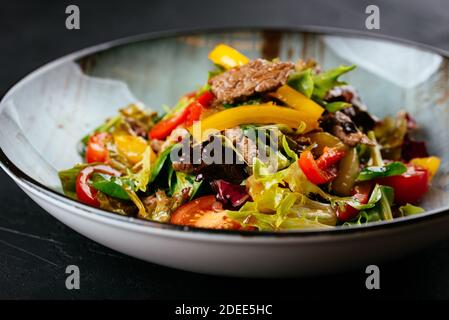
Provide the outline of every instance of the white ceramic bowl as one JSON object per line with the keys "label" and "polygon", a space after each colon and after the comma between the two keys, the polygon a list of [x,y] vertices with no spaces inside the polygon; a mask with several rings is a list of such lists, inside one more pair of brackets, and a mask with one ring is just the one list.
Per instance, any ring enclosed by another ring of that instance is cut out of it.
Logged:
{"label": "white ceramic bowl", "polygon": [[[176,268],[210,274],[255,277],[283,277],[334,272],[368,264],[375,264],[386,258],[398,257],[446,236],[449,228],[449,216],[447,212],[449,203],[448,176],[449,107],[448,60],[440,54],[388,41],[356,37],[282,31],[277,32],[278,37],[268,37],[266,32],[254,30],[234,32],[193,34],[150,35],[108,43],[75,53],[57,60],[33,72],[11,89],[0,103],[0,164],[10,177],[37,203],[56,218],[80,233],[110,248],[144,260]],[[76,150],[78,140],[121,107],[131,102],[141,101],[157,110],[164,104],[172,105],[180,95],[198,87],[205,81],[210,66],[206,53],[218,42],[227,42],[252,58],[259,57],[269,45],[272,52],[284,59],[296,59],[300,57],[314,57],[326,68],[341,64],[357,63],[359,67],[347,77],[348,81],[358,88],[370,110],[381,117],[401,109],[409,111],[423,127],[422,135],[429,143],[430,151],[443,159],[442,166],[423,205],[427,213],[387,222],[374,223],[367,226],[339,227],[332,230],[271,233],[202,230],[149,222],[121,216],[75,202],[62,194],[57,174],[58,170],[68,168],[80,160]],[[267,39],[279,39],[270,43]]]}

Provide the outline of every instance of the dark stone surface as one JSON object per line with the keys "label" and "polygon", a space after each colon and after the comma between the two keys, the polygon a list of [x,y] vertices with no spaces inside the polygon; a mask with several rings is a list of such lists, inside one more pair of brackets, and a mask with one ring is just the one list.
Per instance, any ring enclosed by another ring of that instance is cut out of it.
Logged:
{"label": "dark stone surface", "polygon": [[[388,264],[381,264],[381,290],[375,292],[366,290],[364,269],[337,275],[291,280],[253,280],[213,277],[174,270],[143,262],[115,252],[93,242],[61,224],[30,200],[2,171],[0,177],[0,298],[14,299],[33,298],[147,298],[154,299],[207,297],[211,298],[260,297],[334,297],[347,298],[390,297],[449,298],[449,241],[442,242],[418,253]],[[0,4],[1,65],[0,80],[0,92],[4,92],[24,75],[37,67],[62,55],[91,45],[129,35],[151,31],[197,27],[284,25],[322,25],[360,30],[364,28],[364,8],[371,3],[379,4],[381,12],[381,30],[375,32],[411,39],[449,50],[449,3],[445,1],[292,1],[227,1],[208,1],[17,1]],[[77,3],[81,10],[81,31],[69,31],[65,29],[65,5]],[[81,273],[81,289],[77,291],[65,290],[65,267],[71,264],[79,265]]]}

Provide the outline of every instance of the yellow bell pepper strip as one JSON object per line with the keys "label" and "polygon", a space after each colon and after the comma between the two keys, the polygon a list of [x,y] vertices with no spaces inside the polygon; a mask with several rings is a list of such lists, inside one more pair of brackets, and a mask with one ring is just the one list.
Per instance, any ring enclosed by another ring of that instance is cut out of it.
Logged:
{"label": "yellow bell pepper strip", "polygon": [[198,142],[202,142],[208,137],[212,130],[216,131],[220,131],[237,126],[245,124],[284,124],[296,129],[300,127],[300,125],[305,124],[305,132],[315,129],[318,125],[315,119],[310,117],[307,113],[289,108],[276,106],[272,104],[262,104],[258,105],[241,106],[223,110],[212,115],[204,119],[200,122],[201,128],[193,126],[189,130],[193,137]]}
{"label": "yellow bell pepper strip", "polygon": [[410,163],[419,167],[421,167],[427,170],[428,170],[429,176],[429,181],[431,181],[440,166],[441,160],[440,158],[434,156],[430,156],[430,157],[419,158],[415,158],[411,160],[410,159]]}
{"label": "yellow bell pepper strip", "polygon": [[[120,134],[122,135],[114,135],[114,141],[117,148],[118,153],[124,157],[133,165],[137,163],[142,160],[145,151],[148,146],[148,144],[146,140],[140,137],[129,135]],[[150,148],[151,153],[150,156],[150,161],[154,161],[155,155]]]}
{"label": "yellow bell pepper strip", "polygon": [[213,63],[221,66],[226,69],[230,69],[234,67],[243,65],[251,61],[245,56],[233,48],[224,44],[219,44],[209,53],[208,57]]}
{"label": "yellow bell pepper strip", "polygon": [[301,112],[312,122],[317,122],[320,117],[324,111],[324,108],[312,100],[308,98],[301,93],[287,85],[283,85],[274,93],[272,95],[289,106]]}

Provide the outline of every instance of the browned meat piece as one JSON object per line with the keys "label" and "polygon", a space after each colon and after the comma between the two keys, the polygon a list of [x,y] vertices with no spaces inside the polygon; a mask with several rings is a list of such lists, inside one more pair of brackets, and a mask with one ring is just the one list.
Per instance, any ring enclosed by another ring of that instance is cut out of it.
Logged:
{"label": "browned meat piece", "polygon": [[193,172],[194,167],[192,163],[174,162],[173,161],[172,166],[174,171],[178,171],[182,172],[189,173]]}
{"label": "browned meat piece", "polygon": [[128,126],[127,130],[129,130],[131,134],[139,136],[146,137],[149,130],[154,124],[154,120],[157,115],[156,111],[151,113],[144,111],[143,107],[137,104],[131,104],[124,109],[120,109],[120,113],[124,118],[125,122]]}
{"label": "browned meat piece", "polygon": [[359,127],[365,130],[372,130],[378,120],[368,112],[366,107],[361,100],[356,90],[351,86],[346,85],[344,86],[338,86],[328,91],[324,99],[329,102],[339,101],[343,101],[352,104],[352,106],[344,109],[342,112],[349,116],[354,123]]}
{"label": "browned meat piece", "polygon": [[195,167],[194,172],[197,176],[197,180],[203,180],[211,181],[221,179],[225,179],[229,182],[235,184],[240,184],[244,179],[248,177],[245,164],[207,164],[203,163]]}
{"label": "browned meat piece", "polygon": [[150,145],[153,151],[157,153],[161,152],[164,142],[163,140],[153,139],[150,140]]}
{"label": "browned meat piece", "polygon": [[[200,150],[193,150],[194,147],[191,143],[187,148],[182,148],[182,153],[178,155],[180,157],[174,161],[173,160],[172,166],[174,170],[195,175],[198,181],[203,180],[210,181],[220,179],[225,179],[226,181],[238,184],[248,176],[246,169],[246,165],[241,158],[242,156],[239,157],[233,149],[224,146],[220,137],[214,137],[205,142],[200,146],[195,146],[195,147],[200,147]],[[221,160],[212,156],[211,152],[214,146],[222,147]],[[199,162],[196,158],[196,152],[200,152],[201,158]],[[232,161],[232,163],[227,163],[227,161]],[[232,158],[228,158],[231,154]],[[239,158],[239,162],[235,161]]]}
{"label": "browned meat piece", "polygon": [[342,101],[350,103],[353,103],[353,100],[359,100],[359,98],[354,88],[346,85],[347,86],[337,86],[333,88],[327,92],[325,97],[323,98],[327,101],[333,102],[334,101]]}
{"label": "browned meat piece", "polygon": [[244,135],[242,129],[238,127],[235,128],[227,129],[225,133],[227,138],[231,139],[230,140],[239,152],[245,162],[250,166],[252,166],[254,157],[258,157],[258,152],[256,143],[252,140]]}
{"label": "browned meat piece", "polygon": [[273,90],[286,83],[289,75],[294,69],[294,64],[290,62],[272,62],[261,59],[256,59],[242,66],[231,69],[221,74],[210,79],[211,90],[217,98],[217,102],[230,103],[243,100],[248,97],[256,93],[261,93]]}
{"label": "browned meat piece", "polygon": [[344,113],[339,111],[335,113],[328,113],[322,117],[320,125],[324,130],[329,132],[338,137],[344,143],[349,146],[353,147],[360,143],[362,144],[373,145],[373,143],[365,134],[360,131],[352,121],[351,118]]}
{"label": "browned meat piece", "polygon": [[133,133],[138,136],[142,137],[146,137],[148,133],[148,128],[140,122],[134,119],[130,118],[125,118],[125,120],[128,124],[129,125],[131,130],[132,130],[131,134]]}
{"label": "browned meat piece", "polygon": [[334,129],[333,134],[339,138],[341,140],[347,145],[353,147],[360,143],[362,144],[373,145],[373,142],[363,133],[359,131],[348,133],[345,130],[342,126],[335,126]]}

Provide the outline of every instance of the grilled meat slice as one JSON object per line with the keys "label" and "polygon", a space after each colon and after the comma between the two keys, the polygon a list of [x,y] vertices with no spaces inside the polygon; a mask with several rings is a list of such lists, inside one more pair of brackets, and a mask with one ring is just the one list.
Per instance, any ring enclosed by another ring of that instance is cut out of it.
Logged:
{"label": "grilled meat slice", "polygon": [[213,94],[217,97],[216,103],[232,103],[244,100],[256,93],[261,93],[273,90],[286,83],[289,75],[294,69],[294,64],[290,62],[272,62],[261,59],[256,59],[242,66],[234,68],[214,77],[209,80]]}
{"label": "grilled meat slice", "polygon": [[363,144],[372,145],[374,144],[365,134],[360,131],[351,119],[351,118],[341,111],[334,113],[326,113],[320,121],[320,126],[326,131],[338,137],[344,143],[349,146],[353,147],[360,143]]}
{"label": "grilled meat slice", "polygon": [[343,113],[350,117],[357,127],[362,128],[366,131],[372,130],[377,123],[378,119],[374,117],[368,112],[366,107],[361,100],[356,90],[352,86],[347,85],[343,86],[338,86],[332,89],[326,94],[325,99],[328,102],[342,101],[353,104],[352,106],[342,110]]}

